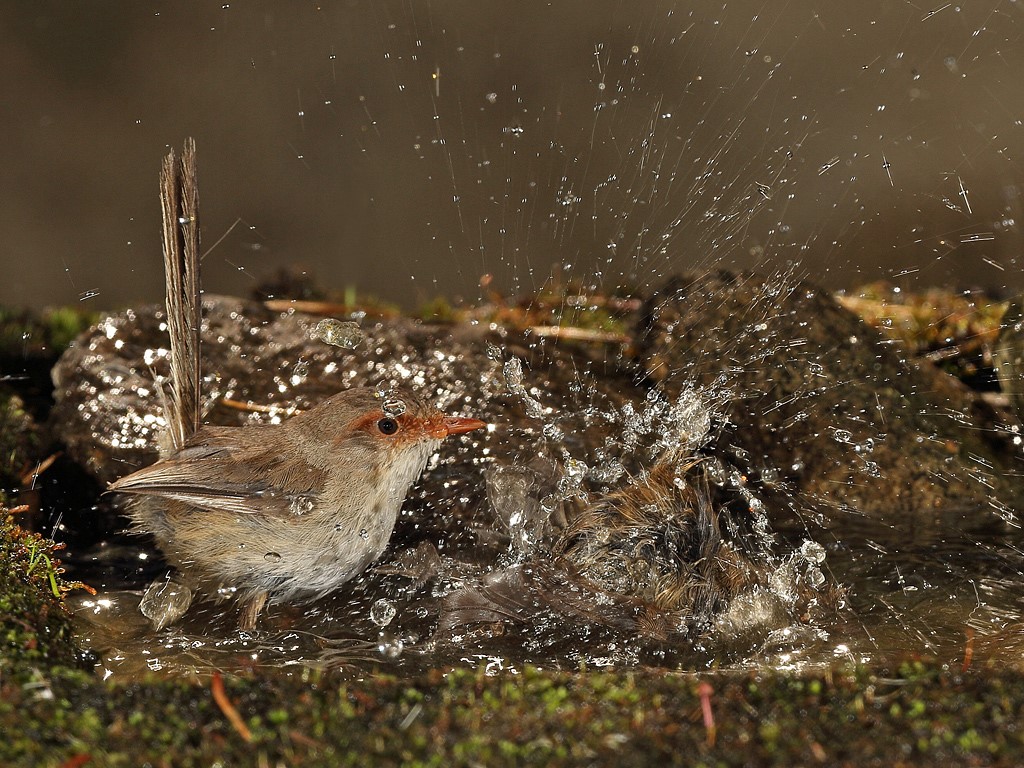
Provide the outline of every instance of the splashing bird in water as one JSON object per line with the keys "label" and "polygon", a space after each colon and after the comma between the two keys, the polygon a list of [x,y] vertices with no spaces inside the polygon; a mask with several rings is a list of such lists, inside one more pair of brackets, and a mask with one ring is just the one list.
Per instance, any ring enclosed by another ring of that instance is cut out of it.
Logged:
{"label": "splashing bird in water", "polygon": [[329,593],[359,574],[384,552],[405,496],[445,437],[485,427],[478,419],[449,416],[405,390],[393,390],[384,396],[369,387],[343,391],[280,425],[201,428],[174,454],[113,483],[109,490],[141,497],[129,510],[138,531],[153,534],[165,555],[192,583],[234,591],[241,605],[240,628],[252,628],[265,604],[309,600]]}

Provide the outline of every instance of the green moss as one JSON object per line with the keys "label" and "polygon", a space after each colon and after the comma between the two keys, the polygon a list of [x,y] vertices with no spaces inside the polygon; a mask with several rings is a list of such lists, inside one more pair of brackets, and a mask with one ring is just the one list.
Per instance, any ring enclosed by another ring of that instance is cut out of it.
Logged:
{"label": "green moss", "polygon": [[63,594],[75,586],[64,582],[59,561],[56,556],[56,546],[39,535],[27,532],[15,524],[12,516],[5,511],[0,516],[0,676],[13,675],[16,680],[24,680],[34,668],[76,664],[79,655],[74,644],[71,620],[62,603]]}
{"label": "green moss", "polygon": [[74,339],[79,334],[95,322],[95,313],[85,312],[72,308],[65,307],[52,310],[43,315],[43,322],[47,331],[47,338],[51,347],[58,351],[67,347]]}
{"label": "green moss", "polygon": [[97,313],[74,307],[67,307],[47,310],[38,315],[27,310],[16,310],[0,307],[0,358],[24,358],[41,356],[56,357],[80,333],[96,322]]}
{"label": "green moss", "polygon": [[570,673],[530,668],[489,678],[476,670],[429,673],[409,681],[378,673],[353,682],[320,672],[303,677],[285,673],[225,680],[226,694],[253,733],[247,743],[214,701],[208,683],[161,679],[127,685],[107,684],[61,667],[41,668],[17,685],[5,678],[0,706],[0,729],[13,736],[0,744],[0,765],[55,765],[82,754],[101,767],[164,761],[183,766],[250,763],[320,765],[405,764],[410,765],[574,765],[579,763],[629,765],[677,763],[712,765],[891,764],[894,755],[925,757],[931,764],[1017,762],[1024,753],[1024,734],[998,725],[989,715],[997,708],[1018,722],[1024,700],[1024,674],[986,669],[963,677],[928,664],[917,667],[916,678],[877,678],[862,668],[804,677],[703,675],[713,688],[714,739],[704,725],[699,688],[691,676],[649,670]]}
{"label": "green moss", "polygon": [[438,297],[421,305],[413,315],[426,322],[439,323],[455,323],[461,321],[466,313],[452,305],[450,301],[442,297]]}
{"label": "green moss", "polygon": [[991,365],[991,347],[999,336],[1001,321],[1008,305],[990,298],[979,292],[967,292],[936,288],[919,291],[903,291],[884,281],[863,286],[836,298],[845,306],[888,337],[899,341],[914,355],[931,357],[938,365],[952,375],[962,378],[977,376],[982,369]]}
{"label": "green moss", "polygon": [[570,327],[626,335],[630,328],[623,316],[613,313],[602,307],[594,305],[592,306],[566,306],[553,313],[553,324],[563,327]]}
{"label": "green moss", "polygon": [[0,387],[0,504],[10,500],[2,498],[5,491],[12,491],[20,485],[22,475],[31,469],[32,458],[38,453],[41,440],[38,428],[31,417],[25,410],[23,400],[10,390]]}

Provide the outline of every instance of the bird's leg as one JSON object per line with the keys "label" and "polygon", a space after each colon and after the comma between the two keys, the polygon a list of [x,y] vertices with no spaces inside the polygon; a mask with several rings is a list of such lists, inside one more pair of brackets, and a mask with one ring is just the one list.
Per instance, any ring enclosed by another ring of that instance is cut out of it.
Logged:
{"label": "bird's leg", "polygon": [[268,594],[264,589],[251,595],[242,602],[239,620],[239,629],[244,630],[250,630],[254,629],[258,616],[267,602]]}

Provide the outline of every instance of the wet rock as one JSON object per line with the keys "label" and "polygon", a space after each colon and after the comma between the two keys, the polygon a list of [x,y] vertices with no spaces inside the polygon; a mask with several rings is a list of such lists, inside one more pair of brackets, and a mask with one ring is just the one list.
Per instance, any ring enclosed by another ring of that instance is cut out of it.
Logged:
{"label": "wet rock", "polygon": [[[871,474],[874,451],[909,434],[932,465],[947,458],[964,431],[953,421],[973,421],[976,402],[948,378],[906,362],[886,342],[820,290],[788,280],[714,275],[671,283],[648,301],[637,339],[640,366],[672,399],[695,383],[734,395],[728,414],[741,447],[753,446],[771,458],[773,445],[790,446],[811,435],[821,450],[791,448],[777,453],[773,464],[814,494],[841,477],[842,493],[849,503],[881,508],[887,489],[850,487],[850,472]],[[204,390],[210,423],[237,424],[285,419],[290,409],[308,407],[341,387],[401,381],[438,398],[445,409],[465,404],[499,428],[522,429],[520,456],[530,456],[533,443],[543,442],[542,428],[563,438],[574,457],[604,467],[603,456],[592,455],[619,426],[632,430],[645,408],[645,393],[628,361],[620,355],[599,356],[584,347],[532,341],[500,328],[429,326],[402,319],[365,323],[369,350],[354,351],[331,348],[310,338],[320,319],[292,312],[271,312],[259,303],[208,296],[204,311]],[[104,319],[91,336],[78,340],[54,370],[57,400],[56,423],[73,454],[106,481],[156,458],[155,438],[160,426],[160,394],[154,381],[167,373],[162,310],[130,311]],[[907,505],[926,506],[935,493],[920,487],[917,493],[896,490]],[[610,409],[628,404],[639,417],[615,422]],[[662,425],[648,419],[639,440],[654,441]],[[521,370],[525,360],[531,396],[517,376],[510,383],[507,370]],[[233,400],[279,411],[246,411],[224,406]],[[942,497],[956,499],[962,490],[958,485]],[[557,462],[559,452],[541,451]],[[538,414],[537,395],[546,401]],[[489,447],[507,441],[491,438]]]}
{"label": "wet rock", "polygon": [[671,280],[646,302],[637,341],[639,361],[654,384],[671,396],[695,384],[734,392],[710,451],[753,479],[767,469],[792,492],[789,510],[824,525],[840,524],[849,514],[926,521],[936,510],[971,511],[977,524],[990,520],[993,512],[1009,519],[1021,499],[1020,470],[1019,424],[1009,412],[997,412],[959,382],[931,365],[912,362],[897,344],[882,337],[822,290],[805,282],[750,274],[715,273]]}
{"label": "wet rock", "polygon": [[[204,419],[209,424],[232,425],[276,422],[348,387],[402,384],[437,403],[444,410],[487,420],[492,428],[446,444],[406,502],[395,542],[408,545],[429,536],[439,545],[471,550],[488,541],[503,550],[507,545],[508,527],[494,520],[485,491],[487,467],[495,463],[525,467],[536,474],[538,498],[556,494],[564,452],[590,459],[603,444],[611,427],[593,416],[644,396],[629,368],[591,359],[550,343],[528,345],[523,337],[499,327],[428,325],[402,318],[362,322],[366,341],[357,349],[338,348],[318,341],[310,335],[321,319],[292,311],[275,312],[258,303],[223,297],[205,297],[202,334]],[[150,307],[109,316],[68,349],[52,373],[56,389],[53,422],[71,454],[106,483],[156,460],[162,425],[160,384],[170,369],[162,309]],[[509,386],[502,369],[512,359],[525,368],[531,400],[522,398],[527,385]],[[565,436],[555,443],[547,437],[553,427]]]}

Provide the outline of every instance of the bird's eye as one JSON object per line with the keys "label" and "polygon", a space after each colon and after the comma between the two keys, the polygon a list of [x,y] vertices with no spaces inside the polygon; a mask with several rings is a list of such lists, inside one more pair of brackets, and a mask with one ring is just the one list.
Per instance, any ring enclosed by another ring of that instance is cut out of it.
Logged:
{"label": "bird's eye", "polygon": [[387,435],[393,435],[398,431],[399,425],[397,421],[390,417],[384,417],[377,422],[377,427],[382,434]]}

